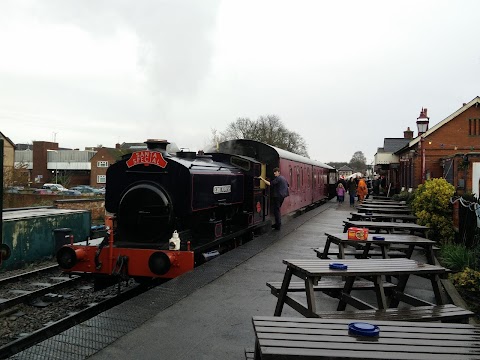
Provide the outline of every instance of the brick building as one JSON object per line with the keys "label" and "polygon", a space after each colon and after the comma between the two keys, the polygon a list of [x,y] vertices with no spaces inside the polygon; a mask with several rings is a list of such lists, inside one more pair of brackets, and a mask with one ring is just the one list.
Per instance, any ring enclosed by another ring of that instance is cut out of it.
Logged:
{"label": "brick building", "polygon": [[408,188],[415,188],[426,179],[443,177],[458,189],[468,192],[475,192],[478,196],[480,172],[480,97],[477,97],[465,104],[452,114],[429,129],[429,119],[427,115],[427,109],[423,109],[417,119],[417,124],[419,128],[419,135],[411,140],[407,145],[394,153],[399,159],[399,182],[401,187]]}
{"label": "brick building", "polygon": [[341,176],[346,177],[352,175],[354,171],[353,170],[353,169],[346,165],[344,165],[338,169],[338,174],[339,178]]}
{"label": "brick building", "polygon": [[0,131],[0,139],[3,139],[3,181],[5,186],[13,185],[12,180],[14,165],[14,160],[15,146],[13,142],[7,137],[2,133]]}
{"label": "brick building", "polygon": [[105,186],[106,182],[106,172],[109,166],[119,160],[124,155],[133,151],[134,150],[128,149],[121,149],[119,144],[116,148],[97,148],[97,152],[91,159],[90,185],[94,187],[100,187]]}

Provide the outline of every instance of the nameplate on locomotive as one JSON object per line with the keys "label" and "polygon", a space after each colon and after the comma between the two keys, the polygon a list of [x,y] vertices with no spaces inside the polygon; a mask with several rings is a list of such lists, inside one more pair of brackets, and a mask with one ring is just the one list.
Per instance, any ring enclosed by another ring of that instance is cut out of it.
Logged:
{"label": "nameplate on locomotive", "polygon": [[231,185],[225,185],[221,186],[214,186],[213,188],[213,192],[214,194],[218,194],[231,193]]}
{"label": "nameplate on locomotive", "polygon": [[127,167],[130,168],[136,165],[144,164],[144,166],[155,165],[165,169],[167,163],[160,152],[155,151],[151,151],[145,150],[147,151],[139,151],[132,153],[130,159],[126,161]]}

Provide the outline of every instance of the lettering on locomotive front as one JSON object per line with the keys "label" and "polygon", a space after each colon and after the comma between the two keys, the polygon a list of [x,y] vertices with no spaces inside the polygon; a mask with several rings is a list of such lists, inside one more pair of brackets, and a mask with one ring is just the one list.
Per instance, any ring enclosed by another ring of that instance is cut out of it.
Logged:
{"label": "lettering on locomotive front", "polygon": [[221,186],[214,186],[213,189],[213,194],[218,194],[231,193],[231,185],[223,185]]}
{"label": "lettering on locomotive front", "polygon": [[160,167],[165,168],[168,162],[163,158],[162,153],[155,151],[146,151],[139,151],[132,153],[131,157],[126,163],[128,168],[137,165],[142,164],[146,166],[151,165],[155,165]]}

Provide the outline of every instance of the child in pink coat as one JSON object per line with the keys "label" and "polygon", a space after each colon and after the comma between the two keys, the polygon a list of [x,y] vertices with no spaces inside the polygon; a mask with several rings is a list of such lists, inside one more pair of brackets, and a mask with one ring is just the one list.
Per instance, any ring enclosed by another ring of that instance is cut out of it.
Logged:
{"label": "child in pink coat", "polygon": [[337,201],[340,205],[341,204],[344,202],[344,198],[346,190],[343,185],[342,183],[339,183],[336,189],[337,197]]}

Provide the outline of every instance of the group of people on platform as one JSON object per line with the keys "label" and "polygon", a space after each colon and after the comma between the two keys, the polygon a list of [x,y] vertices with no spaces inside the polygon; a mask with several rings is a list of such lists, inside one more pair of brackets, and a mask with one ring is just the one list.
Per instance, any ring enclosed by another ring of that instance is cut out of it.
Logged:
{"label": "group of people on platform", "polygon": [[[368,197],[369,191],[365,178],[361,175],[357,176],[352,176],[347,180],[341,175],[337,183],[336,191],[337,197],[337,201],[339,204],[343,204],[347,193],[349,194],[350,206],[353,207],[355,206],[355,198],[358,197],[358,202],[363,203],[364,199]],[[384,176],[377,176],[372,182],[374,194],[379,194],[381,189],[382,189],[386,186],[384,184],[386,181]]]}

